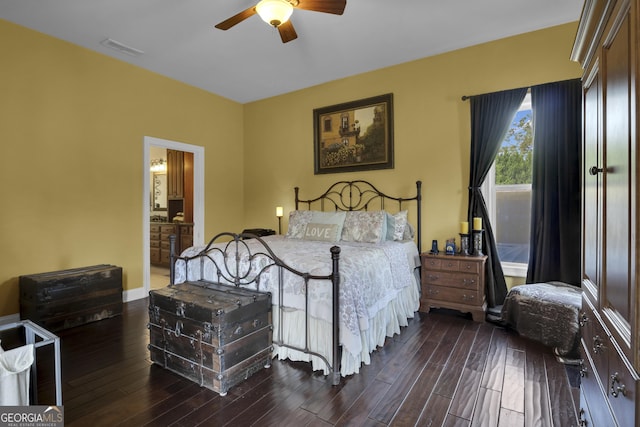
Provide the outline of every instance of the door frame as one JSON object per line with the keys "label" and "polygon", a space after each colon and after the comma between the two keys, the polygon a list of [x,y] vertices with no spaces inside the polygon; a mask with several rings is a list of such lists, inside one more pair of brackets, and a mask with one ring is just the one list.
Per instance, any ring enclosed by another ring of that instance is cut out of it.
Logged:
{"label": "door frame", "polygon": [[187,152],[194,153],[193,177],[194,181],[193,188],[194,192],[193,203],[193,245],[202,245],[204,241],[204,171],[204,147],[149,136],[145,136],[143,143],[143,162],[142,166],[143,178],[143,210],[142,224],[143,230],[142,236],[143,254],[143,287],[139,288],[140,295],[132,295],[124,300],[130,300],[147,297],[150,287],[150,211],[149,201],[150,187],[150,175],[149,171],[150,159],[150,147],[155,146]]}

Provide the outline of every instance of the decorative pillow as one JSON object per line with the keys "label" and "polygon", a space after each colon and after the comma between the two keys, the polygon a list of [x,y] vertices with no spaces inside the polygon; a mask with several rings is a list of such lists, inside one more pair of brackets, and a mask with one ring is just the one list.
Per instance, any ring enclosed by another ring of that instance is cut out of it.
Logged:
{"label": "decorative pillow", "polygon": [[347,212],[341,239],[348,242],[359,242],[378,243],[385,239],[387,223],[385,211],[353,211]]}
{"label": "decorative pillow", "polygon": [[403,240],[413,240],[415,236],[415,230],[413,226],[408,222],[407,223],[404,232],[403,236]]}
{"label": "decorative pillow", "polygon": [[404,236],[405,236],[406,228],[408,224],[407,217],[408,211],[404,210],[399,212],[394,215],[386,213],[387,229],[386,236],[386,240],[406,240]]}
{"label": "decorative pillow", "polygon": [[346,212],[342,211],[333,212],[313,211],[298,210],[290,212],[288,228],[286,237],[290,238],[301,239],[305,238],[305,229],[309,223],[324,224],[333,224],[337,225],[337,237],[335,241],[338,241],[341,234],[346,215]]}
{"label": "decorative pillow", "polygon": [[305,231],[304,240],[314,240],[319,241],[338,242],[338,224],[329,224],[307,223]]}
{"label": "decorative pillow", "polygon": [[337,231],[336,242],[340,240],[346,216],[346,212],[344,211],[322,212],[324,211],[313,211],[313,214],[310,223],[323,224],[335,224],[337,227]]}
{"label": "decorative pillow", "polygon": [[[408,211],[404,210],[393,215],[393,228],[388,224],[387,235],[387,240],[403,240],[404,236],[405,229],[407,224],[407,219]],[[388,238],[392,232],[392,239]]]}
{"label": "decorative pillow", "polygon": [[303,239],[304,235],[307,224],[310,222],[313,215],[313,211],[300,210],[296,210],[289,213],[289,219],[288,228],[286,238]]}

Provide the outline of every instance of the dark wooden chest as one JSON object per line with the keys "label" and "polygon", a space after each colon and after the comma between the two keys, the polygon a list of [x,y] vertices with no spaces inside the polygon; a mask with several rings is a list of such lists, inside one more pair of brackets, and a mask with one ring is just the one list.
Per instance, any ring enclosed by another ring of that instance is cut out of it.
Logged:
{"label": "dark wooden chest", "polygon": [[28,319],[42,326],[51,331],[61,330],[122,314],[122,268],[111,265],[95,265],[86,267],[28,275],[19,276],[20,300],[20,313],[21,319]]}
{"label": "dark wooden chest", "polygon": [[210,282],[198,281],[171,285],[162,289],[150,291],[149,307],[150,353],[153,362],[224,396],[230,388],[252,375],[262,368],[270,366],[272,349],[271,298],[270,294]]}

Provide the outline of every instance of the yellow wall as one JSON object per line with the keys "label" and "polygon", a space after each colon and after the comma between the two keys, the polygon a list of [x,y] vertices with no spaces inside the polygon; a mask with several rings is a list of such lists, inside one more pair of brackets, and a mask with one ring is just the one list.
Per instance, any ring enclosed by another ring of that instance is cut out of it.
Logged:
{"label": "yellow wall", "polygon": [[237,229],[242,226],[243,204],[242,194],[243,108],[240,104],[45,35],[0,20],[0,51],[3,55],[0,70],[0,183],[0,317],[19,312],[18,275],[105,263],[123,266],[126,289],[142,287],[143,255],[142,203],[143,191],[143,136],[151,136],[205,147],[206,211],[205,236],[221,229]]}
{"label": "yellow wall", "polygon": [[[438,239],[442,247],[446,238],[457,236],[460,221],[466,216],[468,194],[470,121],[469,102],[461,101],[461,96],[478,94],[580,77],[580,66],[568,60],[578,24],[572,23],[451,52],[331,82],[311,88],[245,105],[245,221],[251,225],[275,228],[274,206],[284,206],[286,213],[293,209],[293,186],[300,186],[302,197],[316,197],[337,179],[367,179],[376,184],[382,192],[396,194],[398,190],[411,194],[415,180],[423,180],[423,250],[429,250],[431,239]],[[314,175],[313,159],[313,109],[383,94],[394,93],[395,169],[388,170],[324,175]],[[282,230],[287,230],[284,214]]]}
{"label": "yellow wall", "polygon": [[[142,287],[142,163],[144,135],[205,147],[205,237],[221,231],[255,227],[277,228],[275,206],[285,206],[286,213],[293,208],[293,186],[301,186],[304,196],[315,195],[336,179],[367,178],[389,193],[410,192],[416,179],[424,181],[425,242],[455,236],[459,221],[466,215],[469,145],[469,105],[459,97],[581,76],[579,66],[568,59],[577,24],[570,24],[506,39],[367,73],[254,103],[242,105],[96,53],[0,20],[0,51],[3,55],[0,71],[0,140],[3,148],[0,158],[0,237],[0,317],[18,312],[18,275],[105,263],[123,266],[126,290]],[[371,172],[313,176],[313,109],[391,92],[394,96],[395,169]]]}

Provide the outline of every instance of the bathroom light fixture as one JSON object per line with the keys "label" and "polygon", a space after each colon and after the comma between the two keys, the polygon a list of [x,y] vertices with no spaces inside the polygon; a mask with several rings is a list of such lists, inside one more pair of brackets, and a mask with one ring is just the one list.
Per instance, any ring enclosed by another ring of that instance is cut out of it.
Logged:
{"label": "bathroom light fixture", "polygon": [[150,171],[153,172],[165,172],[166,170],[166,162],[162,159],[152,159],[150,163],[151,163]]}
{"label": "bathroom light fixture", "polygon": [[277,207],[276,208],[276,215],[278,219],[278,234],[281,234],[281,219],[283,215],[283,207],[279,206]]}
{"label": "bathroom light fixture", "polygon": [[286,0],[262,0],[254,7],[263,21],[274,27],[277,27],[286,22],[290,17],[293,11],[293,5]]}

